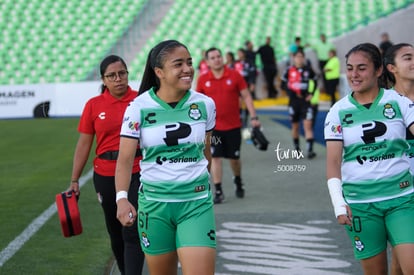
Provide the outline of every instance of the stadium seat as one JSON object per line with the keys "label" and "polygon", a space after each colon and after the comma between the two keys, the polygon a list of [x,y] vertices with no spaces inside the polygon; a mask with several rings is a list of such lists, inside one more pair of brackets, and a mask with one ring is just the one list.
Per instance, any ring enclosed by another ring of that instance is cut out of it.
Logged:
{"label": "stadium seat", "polygon": [[[146,42],[129,65],[130,75],[137,79],[141,77],[148,52],[156,43],[166,39],[178,39],[189,47],[194,59],[194,64],[199,64],[201,50],[215,45],[225,52],[230,50],[234,52],[248,39],[257,47],[263,43],[266,36],[271,36],[273,43],[277,44],[276,50],[277,58],[281,60],[286,56],[288,47],[298,34],[305,41],[311,41],[318,37],[321,32],[331,38],[365,25],[381,17],[413,3],[414,0],[368,0],[364,1],[344,0],[320,0],[316,1],[290,0],[253,0],[249,1],[229,0],[212,0],[198,1],[176,0],[153,34]],[[0,84],[49,82],[56,81],[82,81],[95,70],[100,61],[134,21],[139,12],[149,0],[124,0],[121,5],[119,1],[95,0],[74,1],[60,0],[38,0],[34,1],[18,0],[1,0],[0,5],[0,28],[2,32],[0,47],[0,56],[4,64],[4,71],[0,71]]]}
{"label": "stadium seat", "polygon": [[[8,73],[0,74],[0,84],[34,83],[60,81],[81,81],[85,79],[108,50],[119,38],[136,16],[147,0],[124,0],[122,6],[118,1],[94,0],[87,0],[78,2],[62,0],[27,1],[23,0],[1,0],[0,5],[0,28],[2,32],[0,47],[0,56],[2,61],[8,64],[7,68],[14,73],[12,78]],[[80,63],[72,76],[66,71],[66,65],[78,66],[72,61],[76,52],[80,59],[90,61],[86,63]],[[51,74],[49,70],[53,70],[55,74]],[[9,49],[15,49],[10,54]]]}

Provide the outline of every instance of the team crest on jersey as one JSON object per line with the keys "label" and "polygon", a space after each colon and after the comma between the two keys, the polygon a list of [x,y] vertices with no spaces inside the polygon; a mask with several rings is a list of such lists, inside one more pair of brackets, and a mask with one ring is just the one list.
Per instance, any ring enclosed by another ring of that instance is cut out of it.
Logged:
{"label": "team crest on jersey", "polygon": [[142,237],[141,239],[142,243],[145,247],[149,247],[150,245],[150,243],[146,233],[144,232],[142,233]]}
{"label": "team crest on jersey", "polygon": [[364,250],[364,245],[363,243],[357,235],[354,239],[354,244],[356,249],[360,252]]}
{"label": "team crest on jersey", "polygon": [[194,103],[190,105],[190,108],[188,113],[189,117],[195,120],[199,120],[201,117],[201,112],[197,104]]}
{"label": "team crest on jersey", "polygon": [[384,109],[383,114],[386,118],[391,119],[395,117],[396,115],[396,113],[394,109],[390,103],[388,103],[384,105]]}

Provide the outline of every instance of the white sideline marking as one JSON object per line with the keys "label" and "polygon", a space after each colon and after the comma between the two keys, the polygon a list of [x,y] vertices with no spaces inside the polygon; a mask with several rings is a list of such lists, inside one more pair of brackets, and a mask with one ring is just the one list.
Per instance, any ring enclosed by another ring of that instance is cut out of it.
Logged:
{"label": "white sideline marking", "polygon": [[[11,242],[9,243],[7,247],[3,249],[0,253],[0,267],[4,265],[4,263],[8,260],[32,237],[50,218],[53,215],[57,212],[57,208],[55,202],[47,208],[41,215],[34,219],[24,231]],[[82,176],[79,180],[80,187],[82,187],[88,180],[92,178],[93,172],[92,168],[86,175]]]}

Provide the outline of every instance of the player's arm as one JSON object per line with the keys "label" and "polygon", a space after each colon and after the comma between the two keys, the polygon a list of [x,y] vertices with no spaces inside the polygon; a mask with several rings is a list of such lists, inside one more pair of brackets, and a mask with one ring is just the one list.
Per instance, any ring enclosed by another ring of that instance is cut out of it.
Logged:
{"label": "player's arm", "polygon": [[326,158],[326,171],[327,183],[333,207],[334,207],[335,216],[337,217],[338,223],[351,225],[352,214],[350,210],[343,197],[342,190],[341,168],[342,158],[343,142],[339,140],[338,141],[328,140],[326,142],[326,149],[327,153]]}
{"label": "player's arm", "polygon": [[74,190],[77,196],[80,194],[79,185],[79,179],[82,173],[88,159],[93,142],[94,136],[93,134],[80,133],[80,135],[76,146],[73,160],[73,164],[71,177],[71,181],[70,185],[69,190]]}
{"label": "player's arm", "polygon": [[138,139],[131,138],[125,137],[121,137],[120,140],[119,153],[116,166],[115,177],[116,198],[117,208],[117,217],[121,224],[125,226],[131,226],[136,216],[136,211],[134,207],[128,200],[128,192],[130,185],[132,171],[136,150],[138,143]]}
{"label": "player's arm", "polygon": [[414,121],[409,127],[409,131],[414,135]]}
{"label": "player's arm", "polygon": [[207,131],[205,137],[205,141],[204,154],[206,158],[208,161],[208,165],[207,167],[209,172],[210,172],[212,156],[211,153],[211,147],[212,131]]}
{"label": "player's arm", "polygon": [[247,109],[249,113],[251,119],[251,123],[252,127],[260,127],[261,124],[259,120],[258,119],[255,108],[254,107],[253,100],[249,91],[247,87],[240,92],[240,93],[245,103]]}

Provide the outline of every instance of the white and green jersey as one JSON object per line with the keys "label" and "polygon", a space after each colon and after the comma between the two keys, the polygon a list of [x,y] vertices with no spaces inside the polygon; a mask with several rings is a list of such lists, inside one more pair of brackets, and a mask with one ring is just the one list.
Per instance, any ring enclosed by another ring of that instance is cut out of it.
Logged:
{"label": "white and green jersey", "polygon": [[405,195],[413,192],[413,177],[410,172],[410,167],[406,153],[409,146],[406,140],[406,128],[414,124],[414,105],[409,99],[398,94],[394,91],[381,89],[376,99],[368,108],[358,103],[351,94],[337,102],[327,114],[324,132],[326,141],[335,140],[343,141],[343,158],[341,171],[343,184],[343,193],[348,203],[361,203],[385,200]]}
{"label": "white and green jersey", "polygon": [[174,108],[158,98],[154,91],[150,89],[133,100],[125,111],[121,132],[121,136],[139,139],[143,157],[141,164],[141,182],[145,197],[149,200],[172,202],[195,200],[207,197],[210,191],[209,184],[209,174],[207,168],[208,162],[204,155],[205,139],[206,132],[214,128],[216,111],[214,102],[211,98],[190,89]]}

